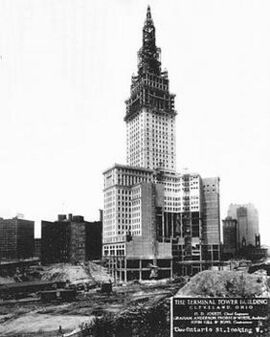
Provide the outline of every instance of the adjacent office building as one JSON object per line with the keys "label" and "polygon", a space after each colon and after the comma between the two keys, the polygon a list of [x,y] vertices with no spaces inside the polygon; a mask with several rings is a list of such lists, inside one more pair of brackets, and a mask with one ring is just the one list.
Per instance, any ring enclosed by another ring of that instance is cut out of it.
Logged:
{"label": "adjacent office building", "polygon": [[228,216],[232,218],[237,220],[237,227],[238,225],[237,234],[237,248],[239,249],[243,246],[247,246],[249,245],[256,246],[259,244],[255,242],[258,240],[259,230],[259,219],[257,210],[253,204],[249,203],[250,204],[230,204],[228,211]]}
{"label": "adjacent office building", "polygon": [[186,274],[190,275],[220,262],[220,251],[219,178],[212,178],[202,179],[198,174],[189,173],[181,174],[176,172],[176,138],[175,121],[177,113],[174,106],[174,99],[175,95],[170,92],[168,75],[167,71],[162,71],[160,58],[161,50],[156,46],[155,35],[155,28],[149,6],[143,30],[143,44],[138,53],[138,73],[132,77],[130,95],[126,102],[126,112],[125,119],[127,130],[127,165],[116,164],[104,172],[104,205],[103,228],[103,256],[115,278],[125,281],[133,279],[146,279],[153,276],[162,277],[170,277],[173,273]]}
{"label": "adjacent office building", "polygon": [[247,258],[253,260],[258,260],[266,256],[265,249],[261,248],[260,243],[259,225],[258,212],[253,204],[230,204],[228,211],[228,216],[223,221],[223,255],[224,259],[230,258],[239,257]]}
{"label": "adjacent office building", "polygon": [[41,258],[41,238],[35,238],[34,243],[34,256],[38,258]]}
{"label": "adjacent office building", "polygon": [[16,217],[12,219],[0,219],[0,260],[26,259],[34,256],[34,221],[27,220]]}
{"label": "adjacent office building", "polygon": [[236,256],[237,250],[237,239],[238,233],[237,235],[238,229],[237,224],[237,220],[232,218],[233,217],[226,217],[226,219],[222,220],[223,226],[223,257],[225,260],[228,259],[233,258]]}

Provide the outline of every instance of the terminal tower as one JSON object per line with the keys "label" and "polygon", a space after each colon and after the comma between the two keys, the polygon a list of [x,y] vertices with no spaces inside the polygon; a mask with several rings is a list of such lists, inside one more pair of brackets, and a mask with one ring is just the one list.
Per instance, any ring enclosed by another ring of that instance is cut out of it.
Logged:
{"label": "terminal tower", "polygon": [[187,173],[181,174],[176,172],[176,138],[175,121],[177,113],[174,104],[175,95],[170,93],[168,73],[162,69],[160,58],[161,50],[156,45],[156,32],[150,9],[148,6],[142,33],[142,46],[138,52],[138,66],[137,75],[133,75],[131,81],[130,97],[126,101],[126,111],[124,119],[127,129],[127,165],[115,164],[104,172],[103,252],[103,258],[115,280],[124,282],[136,279],[140,280],[152,278],[168,278],[174,275],[190,275],[220,264],[220,226],[219,203],[219,177],[202,179],[198,173]]}
{"label": "terminal tower", "polygon": [[127,127],[127,161],[128,165],[154,169],[159,168],[172,170],[176,170],[175,153],[175,120],[176,112],[174,106],[174,95],[169,92],[169,81],[167,71],[162,71],[161,68],[160,56],[161,50],[156,46],[155,29],[149,6],[147,10],[147,15],[143,29],[143,37],[142,46],[138,53],[138,71],[137,76],[132,77],[130,97],[126,102],[126,114],[125,119]]}

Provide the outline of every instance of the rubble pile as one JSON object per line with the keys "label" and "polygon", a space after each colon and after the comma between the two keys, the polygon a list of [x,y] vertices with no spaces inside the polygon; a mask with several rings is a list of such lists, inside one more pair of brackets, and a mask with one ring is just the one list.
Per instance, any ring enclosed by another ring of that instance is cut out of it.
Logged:
{"label": "rubble pile", "polygon": [[0,276],[0,285],[5,284],[7,284],[14,283],[14,279],[11,277],[6,276],[8,277],[4,277]]}
{"label": "rubble pile", "polygon": [[42,276],[42,280],[47,281],[62,281],[67,282],[71,284],[75,284],[79,282],[82,283],[95,284],[94,280],[89,276],[81,265],[75,265],[67,264],[59,263],[61,264],[56,264],[46,267],[44,267],[44,271]]}
{"label": "rubble pile", "polygon": [[226,297],[269,297],[270,295],[269,280],[265,274],[249,274],[237,271],[211,271],[207,270],[199,273],[192,278],[176,295],[178,297]]}
{"label": "rubble pile", "polygon": [[109,280],[113,281],[113,278],[110,276],[105,268],[97,264],[90,261],[86,264],[85,270],[86,269],[89,275],[91,275],[91,276],[95,282],[100,283],[105,283],[111,281]]}
{"label": "rubble pile", "polygon": [[76,265],[60,263],[61,264],[56,264],[46,267],[44,267],[44,271],[42,276],[42,280],[51,281],[63,281],[67,282],[71,284],[86,283],[91,286],[102,283],[107,282],[111,279],[110,275],[108,274],[105,268],[94,263],[89,261],[88,263]]}

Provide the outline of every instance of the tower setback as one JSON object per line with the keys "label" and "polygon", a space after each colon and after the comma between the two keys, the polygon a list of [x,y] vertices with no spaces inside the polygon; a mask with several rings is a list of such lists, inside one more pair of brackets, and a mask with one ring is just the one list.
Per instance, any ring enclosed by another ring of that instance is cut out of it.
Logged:
{"label": "tower setback", "polygon": [[175,120],[176,112],[174,108],[174,95],[169,92],[169,81],[167,71],[161,71],[161,66],[160,57],[161,49],[156,47],[155,36],[155,29],[149,6],[143,29],[143,37],[142,46],[138,53],[138,71],[137,76],[132,76],[132,81],[129,99],[126,102],[126,115],[124,119],[127,127],[127,161],[128,165],[148,168],[152,169],[159,168],[175,170],[176,166],[175,157]]}

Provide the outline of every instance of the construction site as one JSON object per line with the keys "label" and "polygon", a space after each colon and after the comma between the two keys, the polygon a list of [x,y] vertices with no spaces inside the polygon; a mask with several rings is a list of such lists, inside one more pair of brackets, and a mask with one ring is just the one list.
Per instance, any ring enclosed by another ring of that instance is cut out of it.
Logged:
{"label": "construction site", "polygon": [[[124,119],[126,126],[126,164],[114,164],[103,172],[104,182],[103,188],[104,202],[99,221],[88,222],[80,215],[60,214],[55,221],[41,220],[41,239],[34,239],[34,221],[17,218],[0,220],[0,337],[169,337],[173,321],[170,316],[173,305],[172,297],[204,297],[251,298],[258,297],[270,299],[270,262],[254,264],[250,262],[266,257],[266,249],[260,248],[260,238],[257,227],[245,238],[243,233],[247,231],[247,212],[243,206],[236,216],[240,225],[236,236],[236,222],[231,218],[226,218],[225,238],[229,238],[227,247],[230,259],[236,258],[234,254],[241,244],[244,252],[241,256],[254,256],[248,261],[223,259],[220,226],[220,177],[203,177],[198,173],[185,170],[178,173],[176,163],[176,122],[175,95],[170,91],[168,71],[161,65],[161,50],[156,44],[156,31],[149,5],[142,30],[142,45],[138,52],[137,73],[131,76],[130,94],[126,102],[126,112]],[[104,142],[111,140],[101,128]],[[75,168],[70,180],[80,174]],[[189,139],[184,138],[186,147],[190,146]],[[190,125],[190,135],[193,136],[193,125]],[[106,145],[106,152],[115,150]],[[96,158],[90,166],[96,167]],[[262,331],[260,337],[269,336]],[[110,97],[103,91],[104,98]],[[99,147],[98,141],[92,147]],[[59,189],[59,196],[65,192]],[[107,154],[102,150],[102,158]],[[89,194],[90,189],[83,187]]]}
{"label": "construction site", "polygon": [[[168,279],[156,281],[132,282],[124,284],[116,284],[104,267],[92,262],[76,265],[66,264],[56,264],[44,267],[38,264],[29,265],[13,268],[1,268],[0,285],[0,336],[79,336],[82,330],[86,330],[93,320],[105,317],[119,316],[123,320],[129,320],[129,315],[133,316],[155,307],[167,300],[179,290],[180,284]],[[181,287],[184,283],[184,279],[180,279]]]}
{"label": "construction site", "polygon": [[170,336],[170,300],[171,296],[240,297],[270,297],[270,280],[268,275],[269,271],[260,269],[254,272],[254,265],[252,270],[253,274],[248,273],[249,267],[247,263],[237,263],[231,266],[235,270],[225,271],[203,271],[191,278],[182,277],[158,280],[132,281],[124,283],[116,283],[104,267],[93,262],[82,263],[77,265],[67,264],[55,264],[48,266],[42,266],[36,262],[14,268],[1,267],[0,280],[0,336],[24,337],[29,336],[35,337],[80,336]]}

